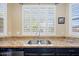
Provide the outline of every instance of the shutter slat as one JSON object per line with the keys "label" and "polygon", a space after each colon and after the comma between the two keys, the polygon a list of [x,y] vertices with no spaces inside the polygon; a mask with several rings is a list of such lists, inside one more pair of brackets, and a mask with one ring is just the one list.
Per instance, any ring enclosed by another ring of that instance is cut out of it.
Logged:
{"label": "shutter slat", "polygon": [[[72,33],[78,34],[79,32],[79,4],[75,3],[77,4],[71,4],[71,9],[72,7],[71,11],[72,19]],[[73,31],[73,29],[74,29],[74,30]]]}

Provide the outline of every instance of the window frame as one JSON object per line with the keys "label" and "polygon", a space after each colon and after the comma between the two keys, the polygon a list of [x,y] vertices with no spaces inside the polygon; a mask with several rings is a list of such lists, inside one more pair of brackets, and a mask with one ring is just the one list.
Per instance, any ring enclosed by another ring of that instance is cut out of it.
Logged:
{"label": "window frame", "polygon": [[[23,6],[26,6],[24,5],[22,5],[22,30],[22,35],[29,36],[37,36],[39,35],[33,34],[34,35],[29,35],[24,33],[24,17],[23,13],[24,13],[23,9],[24,7]],[[55,15],[54,24],[53,28],[54,26],[54,33],[53,31],[52,35],[51,34],[47,35],[42,35],[42,34],[39,36],[53,36],[56,35],[56,14]],[[51,4],[54,5],[52,3],[39,3],[42,4]],[[31,4],[32,3],[27,3],[26,5]],[[56,4],[55,6],[55,11],[56,9]],[[36,4],[38,3],[33,3]],[[56,11],[54,12],[56,13]]]}
{"label": "window frame", "polygon": [[4,13],[3,16],[0,17],[3,17],[3,33],[0,33],[0,36],[4,36],[2,35],[6,36],[7,34],[7,3],[0,3],[2,4],[6,4],[6,12],[5,13],[3,12]]}
{"label": "window frame", "polygon": [[72,14],[72,4],[74,3],[70,3],[69,6],[69,35],[71,36],[78,37],[79,35],[79,33],[75,33],[75,31],[73,34],[72,27],[72,16],[71,18]]}

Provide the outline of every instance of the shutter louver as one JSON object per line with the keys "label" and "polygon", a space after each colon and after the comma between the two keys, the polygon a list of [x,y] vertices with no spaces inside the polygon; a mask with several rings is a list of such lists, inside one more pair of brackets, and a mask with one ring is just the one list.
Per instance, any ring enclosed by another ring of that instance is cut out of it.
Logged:
{"label": "shutter louver", "polygon": [[79,34],[79,4],[77,3],[75,4],[71,4],[71,12],[72,24],[72,33],[75,34]]}

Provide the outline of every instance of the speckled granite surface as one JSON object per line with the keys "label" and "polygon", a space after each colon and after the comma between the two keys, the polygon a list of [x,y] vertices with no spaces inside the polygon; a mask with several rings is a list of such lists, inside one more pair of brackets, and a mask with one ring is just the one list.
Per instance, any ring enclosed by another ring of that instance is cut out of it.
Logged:
{"label": "speckled granite surface", "polygon": [[[0,39],[0,47],[4,47],[5,48],[5,47],[13,47],[14,48],[20,47],[21,48],[21,47],[26,47],[27,48],[27,47],[79,47],[79,39],[78,38],[76,39],[76,38],[64,38],[64,39],[58,39],[58,38],[56,39],[55,37],[54,39],[46,39],[46,40],[51,40],[52,43],[51,45],[28,45],[26,43],[28,40],[32,40],[32,39],[26,39],[26,38],[9,38],[9,39],[8,38],[2,38],[2,39]],[[33,39],[34,40],[34,39]],[[45,40],[45,39],[44,40]]]}

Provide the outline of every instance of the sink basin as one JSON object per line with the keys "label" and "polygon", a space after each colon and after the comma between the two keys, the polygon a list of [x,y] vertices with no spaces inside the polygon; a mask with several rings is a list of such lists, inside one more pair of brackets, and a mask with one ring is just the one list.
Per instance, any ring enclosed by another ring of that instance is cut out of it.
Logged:
{"label": "sink basin", "polygon": [[51,44],[51,41],[47,40],[30,40],[26,43],[29,44]]}

